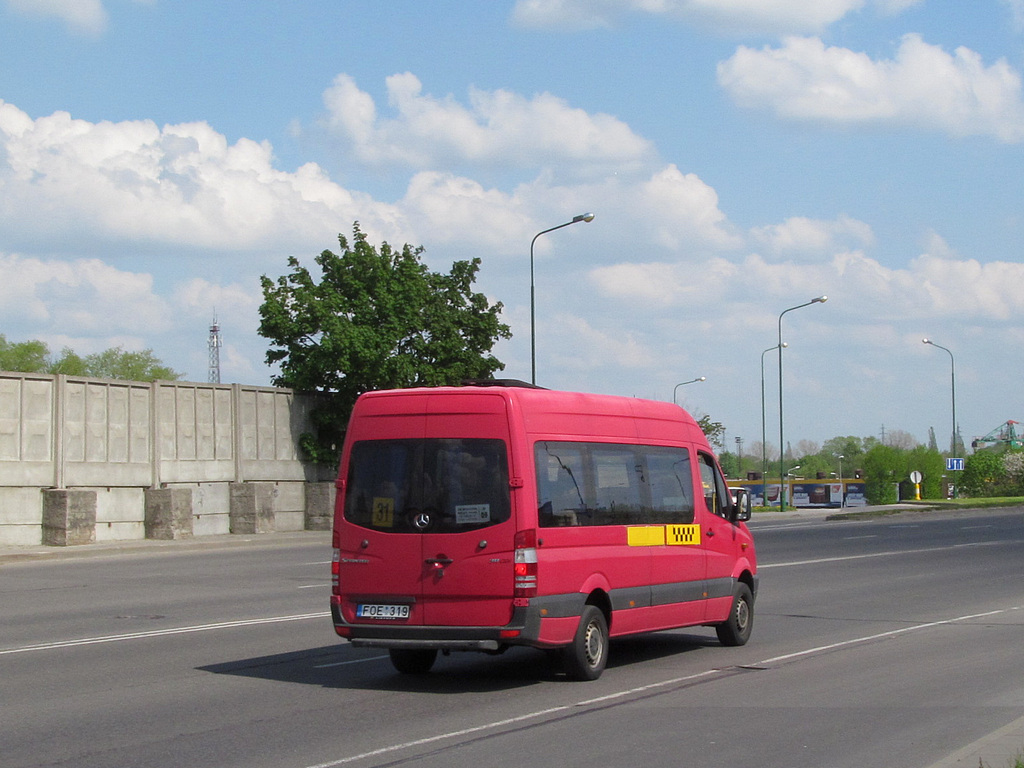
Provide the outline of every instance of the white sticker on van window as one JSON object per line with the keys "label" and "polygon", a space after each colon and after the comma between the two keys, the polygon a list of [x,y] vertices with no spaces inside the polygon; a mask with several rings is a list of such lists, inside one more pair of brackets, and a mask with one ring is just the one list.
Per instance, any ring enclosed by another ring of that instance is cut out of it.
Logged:
{"label": "white sticker on van window", "polygon": [[490,522],[490,504],[477,504],[475,505],[459,505],[455,506],[456,524],[474,524]]}

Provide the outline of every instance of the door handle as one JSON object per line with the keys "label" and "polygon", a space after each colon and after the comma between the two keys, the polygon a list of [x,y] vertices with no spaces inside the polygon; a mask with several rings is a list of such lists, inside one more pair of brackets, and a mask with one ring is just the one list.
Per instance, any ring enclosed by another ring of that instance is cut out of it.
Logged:
{"label": "door handle", "polygon": [[439,557],[437,558],[429,558],[425,560],[425,564],[433,566],[437,568],[443,568],[455,562],[451,558],[443,557]]}

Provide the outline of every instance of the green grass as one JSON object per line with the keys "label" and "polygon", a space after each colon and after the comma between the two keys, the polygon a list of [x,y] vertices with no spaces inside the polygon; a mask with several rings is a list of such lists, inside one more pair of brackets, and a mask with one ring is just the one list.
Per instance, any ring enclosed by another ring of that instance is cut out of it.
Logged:
{"label": "green grass", "polygon": [[[1020,752],[1014,759],[1013,762],[1006,764],[1008,768],[1024,768],[1024,752]],[[985,765],[983,761],[979,760],[979,768],[991,768]]]}

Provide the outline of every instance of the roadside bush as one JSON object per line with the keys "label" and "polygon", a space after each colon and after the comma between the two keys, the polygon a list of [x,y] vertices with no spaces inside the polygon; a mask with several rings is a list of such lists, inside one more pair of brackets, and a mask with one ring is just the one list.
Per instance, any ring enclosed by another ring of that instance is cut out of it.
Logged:
{"label": "roadside bush", "polygon": [[1018,450],[1000,453],[992,451],[981,451],[966,458],[965,467],[959,479],[959,487],[964,495],[979,497],[989,497],[1021,495],[1024,490],[1024,453]]}

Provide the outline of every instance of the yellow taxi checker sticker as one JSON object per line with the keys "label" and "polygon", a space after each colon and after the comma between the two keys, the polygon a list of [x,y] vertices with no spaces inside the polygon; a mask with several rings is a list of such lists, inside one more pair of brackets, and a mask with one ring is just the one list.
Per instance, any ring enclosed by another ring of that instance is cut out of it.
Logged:
{"label": "yellow taxi checker sticker", "polygon": [[628,546],[656,546],[665,545],[665,526],[629,526],[627,530],[628,542]]}
{"label": "yellow taxi checker sticker", "polygon": [[669,545],[699,545],[701,542],[701,534],[700,525],[696,524],[689,524],[685,525],[670,525],[666,526],[666,543]]}

